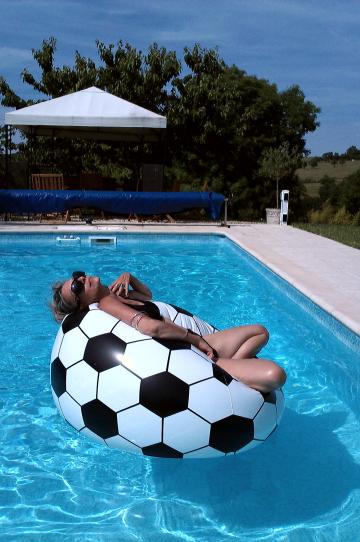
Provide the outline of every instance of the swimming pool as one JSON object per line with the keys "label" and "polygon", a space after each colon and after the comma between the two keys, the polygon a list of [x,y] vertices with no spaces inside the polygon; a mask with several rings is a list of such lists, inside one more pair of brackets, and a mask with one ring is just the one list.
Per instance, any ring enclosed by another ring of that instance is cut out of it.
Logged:
{"label": "swimming pool", "polygon": [[[2,455],[0,479],[1,535],[14,540],[58,540],[59,536],[72,541],[142,541],[310,540],[355,540],[360,526],[360,414],[359,399],[360,381],[359,338],[341,325],[227,239],[213,236],[118,235],[117,245],[90,245],[87,235],[74,242],[57,244],[55,235],[15,235],[0,236],[2,295],[0,299],[0,357],[2,378],[0,403]],[[108,450],[77,435],[58,415],[49,389],[49,355],[57,328],[46,309],[47,293],[52,282],[69,274],[75,268],[84,268],[108,281],[121,270],[129,270],[151,285],[155,298],[164,299],[185,307],[218,326],[225,327],[239,323],[260,322],[268,327],[272,337],[263,354],[277,360],[289,373],[285,388],[287,405],[281,426],[269,441],[245,454],[220,460],[180,461],[149,458]]]}

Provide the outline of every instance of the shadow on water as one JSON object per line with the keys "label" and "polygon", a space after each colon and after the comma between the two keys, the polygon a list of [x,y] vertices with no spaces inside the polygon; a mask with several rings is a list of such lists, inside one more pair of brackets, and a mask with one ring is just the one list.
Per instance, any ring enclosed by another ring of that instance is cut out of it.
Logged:
{"label": "shadow on water", "polygon": [[212,519],[230,527],[270,527],[307,521],[340,506],[351,491],[360,487],[360,469],[338,438],[334,431],[345,422],[346,414],[342,412],[314,416],[300,415],[286,408],[281,426],[268,442],[246,453],[221,459],[176,461],[152,459],[152,466],[154,482],[158,496],[180,499],[205,508]]}

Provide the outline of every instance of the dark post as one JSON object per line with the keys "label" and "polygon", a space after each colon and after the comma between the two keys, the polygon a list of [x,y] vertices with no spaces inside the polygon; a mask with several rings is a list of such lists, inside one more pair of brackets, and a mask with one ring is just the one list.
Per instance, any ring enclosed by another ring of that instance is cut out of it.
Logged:
{"label": "dark post", "polygon": [[167,143],[166,132],[164,129],[160,134],[161,155],[162,166],[163,170],[163,182],[165,182],[165,166],[167,158]]}
{"label": "dark post", "polygon": [[8,179],[9,177],[9,125],[6,124],[5,127],[5,188],[8,189],[9,187]]}
{"label": "dark post", "polygon": [[52,129],[51,138],[51,160],[52,164],[51,165],[51,170],[53,174],[55,170],[55,154],[54,129]]}
{"label": "dark post", "polygon": [[28,190],[31,186],[31,177],[32,169],[33,163],[32,165],[33,153],[33,128],[31,125],[30,128],[28,139]]}

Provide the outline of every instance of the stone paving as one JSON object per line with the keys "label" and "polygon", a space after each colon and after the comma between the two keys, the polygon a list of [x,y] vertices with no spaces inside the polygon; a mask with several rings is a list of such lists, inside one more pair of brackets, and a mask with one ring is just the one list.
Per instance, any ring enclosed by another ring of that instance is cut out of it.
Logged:
{"label": "stone paving", "polygon": [[351,329],[360,335],[360,251],[331,240],[288,226],[246,223],[236,224],[225,227],[203,224],[179,224],[149,223],[111,222],[89,225],[79,224],[55,225],[4,222],[0,224],[0,232],[38,232],[43,231],[64,233],[79,232],[113,232],[186,233],[212,233],[225,235],[246,250]]}

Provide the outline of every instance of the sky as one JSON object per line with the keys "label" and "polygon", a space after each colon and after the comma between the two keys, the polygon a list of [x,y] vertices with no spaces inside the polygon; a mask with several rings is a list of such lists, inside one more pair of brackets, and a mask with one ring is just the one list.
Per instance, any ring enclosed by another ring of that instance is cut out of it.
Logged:
{"label": "sky", "polygon": [[[53,36],[57,38],[56,66],[73,65],[75,50],[97,62],[96,39],[102,41],[107,45],[121,40],[144,52],[155,42],[169,50],[176,50],[180,59],[185,46],[192,47],[196,42],[205,48],[218,47],[220,57],[228,64],[234,64],[248,73],[275,83],[280,91],[294,84],[299,85],[306,98],[322,109],[319,115],[320,128],[307,136],[307,148],[313,156],[327,152],[343,152],[352,145],[360,146],[360,0],[95,0],[0,0],[0,74],[18,94],[25,99],[40,98],[32,88],[21,81],[21,71],[25,68],[36,75],[38,66],[32,56],[32,49],[40,48],[43,40]],[[5,109],[0,106],[0,124],[4,123]]]}

